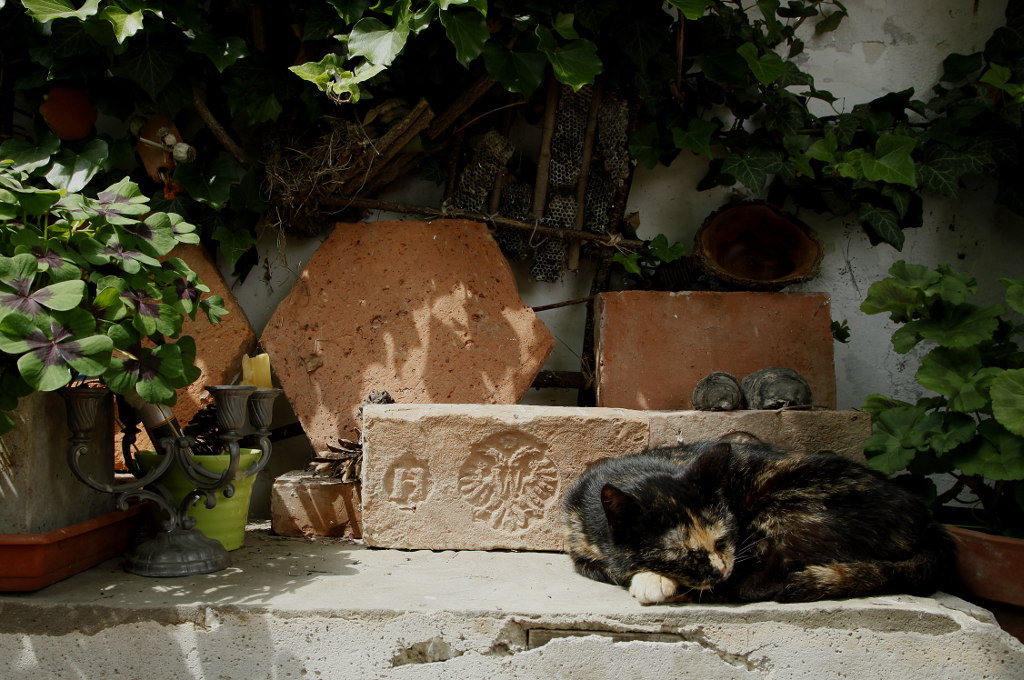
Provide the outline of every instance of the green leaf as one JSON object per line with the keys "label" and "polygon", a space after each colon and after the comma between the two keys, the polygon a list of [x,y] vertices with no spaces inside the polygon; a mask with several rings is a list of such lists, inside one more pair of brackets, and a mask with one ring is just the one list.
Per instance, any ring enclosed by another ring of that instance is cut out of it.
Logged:
{"label": "green leaf", "polygon": [[809,146],[805,152],[808,157],[814,160],[818,160],[830,164],[834,164],[837,159],[836,153],[838,149],[838,142],[834,131],[829,130],[825,137],[816,141]]}
{"label": "green leaf", "polygon": [[374,17],[366,17],[358,21],[354,26],[349,36],[348,45],[350,55],[354,57],[363,57],[372,64],[378,65],[389,66],[403,49],[408,39],[409,31],[407,26],[390,27]]}
{"label": "green leaf", "polygon": [[99,0],[87,0],[78,8],[69,0],[22,0],[26,13],[38,22],[43,23],[62,18],[75,18],[83,21],[87,18],[94,15],[98,12]]}
{"label": "green leaf", "polygon": [[764,85],[769,85],[787,73],[788,69],[785,61],[777,53],[771,52],[759,56],[757,46],[750,42],[746,42],[737,49],[737,53],[744,59],[754,76]]}
{"label": "green leaf", "polygon": [[485,67],[492,78],[510,92],[518,93],[528,98],[535,92],[542,82],[547,66],[547,58],[542,53],[509,49],[492,41],[488,41],[483,47],[483,56]]}
{"label": "green leaf", "polygon": [[373,3],[371,0],[327,0],[328,4],[332,6],[340,17],[347,23],[351,24],[357,21],[361,18]]}
{"label": "green leaf", "polygon": [[202,33],[190,44],[189,49],[207,56],[220,73],[240,60],[248,55],[248,50],[245,42],[242,38],[235,36],[229,36],[225,37],[215,36],[210,33]]}
{"label": "green leaf", "polygon": [[538,39],[538,48],[548,59],[552,67],[556,79],[577,91],[585,85],[592,84],[604,68],[597,54],[597,47],[593,42],[583,39],[572,40],[562,45],[558,45],[551,30],[543,26],[537,26],[535,32]]}
{"label": "green leaf", "polygon": [[999,325],[999,318],[1004,312],[1002,305],[995,305],[984,308],[971,304],[943,305],[937,308],[931,316],[913,321],[909,325],[913,324],[914,330],[923,338],[931,340],[944,347],[953,348],[968,348],[991,339]]}
{"label": "green leaf", "polygon": [[916,142],[914,138],[891,134],[882,134],[877,141],[874,156],[865,156],[862,163],[864,177],[872,181],[880,181],[904,184],[913,187],[917,186],[915,166],[911,153],[916,146]]}
{"label": "green leaf", "polygon": [[863,224],[869,227],[869,231],[875,235],[878,240],[888,243],[898,250],[902,250],[905,238],[899,225],[898,216],[895,211],[869,203],[862,203],[858,213],[859,218]]}
{"label": "green leaf", "polygon": [[555,17],[552,27],[561,37],[567,40],[572,40],[580,37],[574,26],[574,14],[570,13],[565,13],[559,12]]}
{"label": "green leaf", "polygon": [[685,18],[689,20],[695,20],[703,16],[707,9],[714,4],[714,0],[668,0],[668,4],[673,6],[680,10]]}
{"label": "green leaf", "polygon": [[1020,314],[1024,314],[1024,278],[1015,280],[1006,278],[1002,278],[998,281],[1007,288],[1006,299],[1007,304],[1011,309]]}
{"label": "green leaf", "polygon": [[943,71],[939,81],[954,83],[964,80],[972,74],[980,70],[984,64],[984,56],[982,52],[977,52],[967,55],[954,53],[947,56],[943,61]]}
{"label": "green leaf", "polygon": [[114,3],[104,7],[99,14],[100,18],[110,23],[116,40],[120,44],[143,29],[143,11],[129,12]]}
{"label": "green leaf", "polygon": [[105,141],[98,139],[93,139],[87,143],[79,154],[65,148],[54,157],[52,165],[45,175],[47,180],[55,187],[62,189],[70,193],[76,193],[82,190],[101,168],[108,156],[108,147]]}
{"label": "green leaf", "polygon": [[629,273],[636,275],[641,275],[641,270],[639,264],[640,257],[638,253],[630,253],[626,254],[617,252],[613,256],[613,261],[619,264]]}
{"label": "green leaf", "polygon": [[1010,432],[995,420],[990,419],[979,423],[978,430],[981,436],[969,446],[960,449],[952,454],[954,463],[967,475],[979,475],[992,480],[1015,480],[1024,479],[1024,439]]}
{"label": "green leaf", "polygon": [[769,176],[784,169],[784,161],[782,155],[778,152],[771,149],[758,149],[754,148],[741,155],[731,154],[725,157],[721,171],[733,176],[758,196],[764,196]]}
{"label": "green leaf", "polygon": [[173,176],[183,185],[190,196],[200,202],[205,203],[216,209],[221,208],[229,199],[231,186],[240,181],[241,176],[238,167],[230,160],[226,158],[217,158],[206,168],[201,168],[196,164],[179,164]]}
{"label": "green leaf", "polygon": [[926,446],[922,424],[927,416],[925,408],[916,406],[902,406],[884,410],[873,419],[873,433],[865,445],[865,453],[869,466],[886,474],[892,474],[906,468],[913,460],[920,449]]}
{"label": "green leaf", "polygon": [[0,160],[5,159],[14,160],[12,168],[29,173],[48,164],[53,156],[60,148],[60,139],[51,133],[42,136],[38,144],[34,144],[25,139],[11,138],[0,144]]}
{"label": "green leaf", "polygon": [[721,125],[717,120],[709,121],[698,118],[694,118],[689,121],[686,129],[678,128],[673,128],[673,140],[676,147],[682,149],[687,149],[710,158],[712,157],[711,142],[712,137]]}
{"label": "green leaf", "polygon": [[955,349],[940,347],[932,350],[923,358],[915,377],[921,386],[947,397],[951,410],[967,413],[984,410],[988,403],[988,389],[992,379],[1002,370],[991,367],[983,367],[978,348],[962,349]]}
{"label": "green leaf", "polygon": [[119,61],[114,69],[115,74],[123,76],[134,82],[144,89],[153,100],[158,100],[163,92],[171,83],[174,78],[175,67],[184,60],[181,52],[166,46],[148,44],[144,46],[134,46]]}
{"label": "green leaf", "polygon": [[828,32],[835,31],[840,25],[842,21],[847,15],[845,8],[837,11],[829,13],[820,21],[815,24],[815,35],[821,35]]}
{"label": "green leaf", "polygon": [[1024,436],[1024,369],[1013,369],[1003,371],[992,380],[990,388],[993,415],[1006,429],[1018,435]]}
{"label": "green leaf", "polygon": [[466,67],[481,54],[490,34],[487,27],[485,17],[475,10],[466,10],[462,11],[441,12],[440,16],[441,22],[451,43],[455,46],[457,59],[459,63]]}

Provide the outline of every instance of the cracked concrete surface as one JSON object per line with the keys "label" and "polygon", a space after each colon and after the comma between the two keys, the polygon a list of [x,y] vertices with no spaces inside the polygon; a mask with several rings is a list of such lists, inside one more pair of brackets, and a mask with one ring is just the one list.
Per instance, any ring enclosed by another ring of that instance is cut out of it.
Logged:
{"label": "cracked concrete surface", "polygon": [[967,679],[1024,677],[1024,646],[997,627],[987,612],[943,593],[931,598],[902,596],[801,604],[639,606],[624,590],[574,575],[567,557],[556,553],[525,553],[376,550],[339,539],[282,538],[254,528],[229,569],[214,574],[174,579],[150,579],[124,573],[114,560],[35,593],[0,594],[0,652],[5,680],[56,678],[357,678],[658,678],[774,678]]}

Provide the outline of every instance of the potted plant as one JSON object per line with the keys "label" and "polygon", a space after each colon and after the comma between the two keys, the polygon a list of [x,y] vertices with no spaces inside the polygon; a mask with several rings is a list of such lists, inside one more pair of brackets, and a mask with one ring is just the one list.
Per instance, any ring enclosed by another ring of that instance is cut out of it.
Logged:
{"label": "potted plant", "polygon": [[[195,528],[209,538],[218,540],[228,552],[243,546],[252,492],[258,471],[248,474],[263,459],[263,451],[258,445],[254,448],[241,448],[236,475],[233,481],[233,495],[227,496],[218,492],[216,504],[211,508],[200,502],[191,505],[187,513],[195,522]],[[202,408],[183,429],[183,434],[189,438],[191,455],[198,457],[195,462],[210,473],[219,474],[227,471],[231,460],[224,441],[218,436],[219,428],[216,417],[217,402],[211,402]],[[156,481],[164,486],[178,506],[196,489],[196,483],[178,466],[172,466]],[[144,473],[158,468],[162,454],[152,450],[140,450],[133,455]]]}
{"label": "potted plant", "polygon": [[[219,297],[213,296],[184,261],[169,254],[178,243],[198,243],[194,227],[176,214],[152,211],[136,184],[124,179],[93,195],[51,188],[10,161],[0,159],[0,436],[16,425],[12,413],[22,398],[71,386],[105,387],[118,394],[135,396],[143,402],[174,404],[177,389],[186,386],[200,374],[194,363],[195,345],[191,337],[181,335],[182,320],[203,310],[213,322],[226,312]],[[64,449],[34,455],[64,459]]]}
{"label": "potted plant", "polygon": [[[979,305],[969,301],[978,291],[977,279],[943,264],[933,269],[900,261],[891,266],[888,277],[872,285],[860,309],[868,314],[887,313],[898,326],[891,339],[896,352],[906,353],[923,343],[929,346],[914,377],[919,385],[932,393],[911,403],[876,394],[868,397],[863,408],[872,414],[874,429],[865,450],[870,466],[916,486],[934,501],[939,517],[952,524],[960,546],[959,572],[963,585],[980,598],[1024,607],[1024,586],[1019,579],[1024,567],[1024,354],[1020,345],[1024,327],[1011,313],[1024,313],[1024,279],[999,279],[1005,290],[1004,304]],[[988,565],[975,560],[995,557]],[[1001,571],[1009,578],[1001,581]]]}

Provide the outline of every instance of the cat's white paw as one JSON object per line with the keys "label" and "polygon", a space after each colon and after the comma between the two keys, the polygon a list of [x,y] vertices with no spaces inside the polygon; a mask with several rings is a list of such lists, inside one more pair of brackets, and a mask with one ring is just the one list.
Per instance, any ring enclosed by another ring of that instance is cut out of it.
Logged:
{"label": "cat's white paw", "polygon": [[674,596],[679,584],[671,578],[649,571],[642,571],[632,576],[629,587],[629,593],[643,605],[665,602]]}

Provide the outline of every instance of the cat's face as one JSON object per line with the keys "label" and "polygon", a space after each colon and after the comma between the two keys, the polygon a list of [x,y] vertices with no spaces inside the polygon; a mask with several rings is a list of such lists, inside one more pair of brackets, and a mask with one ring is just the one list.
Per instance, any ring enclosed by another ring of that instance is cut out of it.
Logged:
{"label": "cat's face", "polygon": [[602,499],[613,538],[619,548],[629,554],[629,562],[636,571],[651,571],[674,578],[685,588],[702,590],[711,588],[728,578],[732,573],[735,561],[736,520],[721,500],[704,498],[689,484],[674,479],[657,478],[650,480],[645,489],[631,496],[610,485],[602,490]]}
{"label": "cat's face", "polygon": [[679,522],[660,532],[654,532],[638,546],[637,561],[645,568],[673,578],[686,588],[701,590],[711,588],[728,578],[733,570],[735,559],[735,522],[724,509],[711,507],[696,511],[685,510]]}

